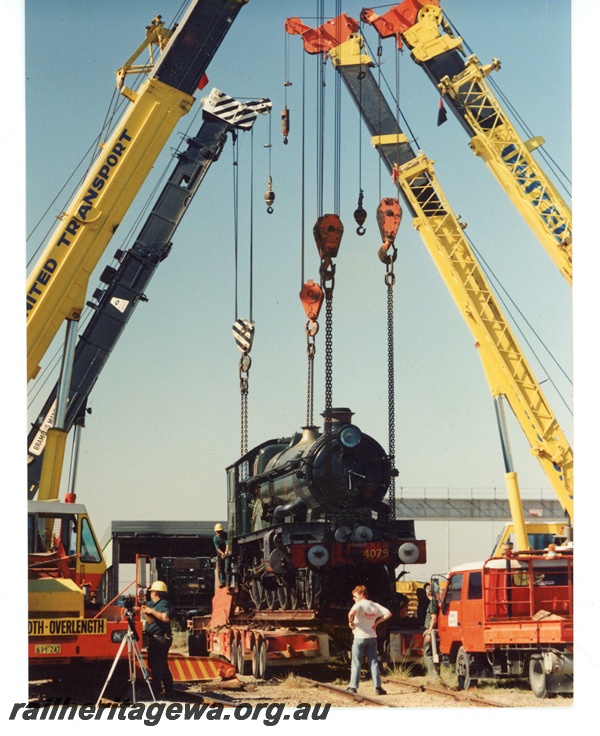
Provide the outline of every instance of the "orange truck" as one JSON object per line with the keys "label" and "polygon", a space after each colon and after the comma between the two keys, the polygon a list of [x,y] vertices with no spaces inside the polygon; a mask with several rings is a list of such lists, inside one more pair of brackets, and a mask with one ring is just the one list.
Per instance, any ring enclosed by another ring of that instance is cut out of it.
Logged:
{"label": "orange truck", "polygon": [[122,597],[105,605],[101,603],[101,590],[106,564],[84,506],[74,502],[44,501],[29,501],[28,506],[28,559],[29,607],[28,630],[30,668],[52,665],[69,665],[76,661],[114,660],[128,631],[132,630],[135,638],[141,641],[142,627],[139,615],[134,616],[134,607],[139,604],[138,595],[141,589],[137,577],[146,562],[136,564],[136,584],[132,595]]}
{"label": "orange truck", "polygon": [[533,693],[541,698],[552,692],[573,692],[573,550],[571,546],[562,548],[549,545],[548,549],[541,552],[513,552],[508,548],[504,556],[491,558],[483,562],[458,566],[450,571],[447,580],[437,578],[434,582],[440,606],[438,621],[438,655],[456,666],[459,689],[467,689],[482,679],[505,677],[528,677]]}

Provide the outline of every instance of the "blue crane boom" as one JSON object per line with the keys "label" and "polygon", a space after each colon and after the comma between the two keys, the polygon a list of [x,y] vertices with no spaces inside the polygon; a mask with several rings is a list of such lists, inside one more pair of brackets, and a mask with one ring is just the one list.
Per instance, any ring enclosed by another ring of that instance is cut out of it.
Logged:
{"label": "blue crane boom", "polygon": [[[217,161],[226,142],[228,134],[236,130],[250,130],[259,113],[267,114],[271,108],[271,102],[267,99],[242,103],[215,89],[202,101],[203,122],[196,135],[188,139],[186,149],[177,154],[178,161],[131,248],[125,251],[119,250],[114,256],[119,261],[117,269],[107,265],[101,276],[105,289],[97,288],[88,304],[95,312],[80,335],[75,352],[65,421],[62,430],[68,433],[72,427],[83,421],[88,398],[105,364],[139,303],[147,300],[145,290],[158,267],[170,253],[174,234],[213,162]],[[47,432],[53,425],[58,387],[58,382],[50,393],[28,436],[28,498],[33,499],[39,489]]]}

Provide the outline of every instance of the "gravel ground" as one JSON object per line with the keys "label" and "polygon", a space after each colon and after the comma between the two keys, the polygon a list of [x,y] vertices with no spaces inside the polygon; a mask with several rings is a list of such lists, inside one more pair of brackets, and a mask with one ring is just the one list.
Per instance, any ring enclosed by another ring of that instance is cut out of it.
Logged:
{"label": "gravel ground", "polygon": [[257,682],[251,677],[239,677],[245,689],[235,695],[239,698],[281,702],[291,705],[300,702],[313,704],[329,702],[335,707],[354,708],[377,707],[371,700],[385,706],[397,708],[467,708],[482,707],[477,703],[472,702],[471,697],[489,701],[501,706],[516,708],[572,708],[573,696],[557,695],[542,699],[536,698],[525,683],[492,683],[464,692],[457,691],[456,685],[447,677],[448,686],[437,687],[435,692],[419,689],[415,686],[428,685],[428,677],[418,676],[403,677],[396,675],[382,678],[386,696],[377,696],[370,680],[362,678],[358,694],[368,700],[362,702],[348,698],[344,693],[347,683],[347,679],[337,678],[329,682],[340,690],[340,694],[314,686],[300,674],[274,676],[263,682]]}
{"label": "gravel ground", "polygon": [[[376,695],[368,674],[364,670],[358,694],[361,699],[351,699],[344,693],[348,683],[349,667],[327,668],[320,667],[313,670],[305,668],[291,672],[274,671],[266,681],[257,681],[251,676],[239,675],[230,683],[178,683],[179,699],[184,700],[189,692],[190,699],[200,694],[252,703],[264,702],[283,703],[292,708],[300,703],[317,704],[331,704],[332,708],[381,710],[378,705],[390,708],[419,709],[469,709],[485,707],[485,703],[475,702],[476,698],[507,708],[534,709],[571,709],[575,703],[572,695],[554,695],[543,699],[535,698],[526,681],[510,680],[483,682],[466,692],[457,690],[455,675],[450,668],[442,668],[443,685],[436,687],[434,692],[420,687],[429,685],[428,680],[415,669],[411,672],[389,671],[383,675],[383,685],[388,694],[381,696]],[[30,682],[30,699],[42,702],[58,697],[71,697],[71,702],[82,704],[96,702],[106,681],[106,672],[88,667],[81,673],[71,672],[71,677],[53,680],[45,679]],[[122,701],[131,695],[131,685],[125,669],[114,674],[105,690],[105,699]],[[149,700],[148,690],[142,679],[136,680],[136,696],[138,700]],[[309,678],[331,685],[335,690],[318,687]]]}

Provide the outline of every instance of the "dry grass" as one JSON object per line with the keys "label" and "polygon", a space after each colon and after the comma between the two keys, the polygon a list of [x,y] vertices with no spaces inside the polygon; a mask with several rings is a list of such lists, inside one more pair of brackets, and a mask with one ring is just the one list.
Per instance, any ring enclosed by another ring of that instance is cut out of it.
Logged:
{"label": "dry grass", "polygon": [[298,690],[311,688],[315,686],[304,677],[293,672],[289,672],[281,675],[274,675],[274,679],[278,681],[286,690],[289,689]]}

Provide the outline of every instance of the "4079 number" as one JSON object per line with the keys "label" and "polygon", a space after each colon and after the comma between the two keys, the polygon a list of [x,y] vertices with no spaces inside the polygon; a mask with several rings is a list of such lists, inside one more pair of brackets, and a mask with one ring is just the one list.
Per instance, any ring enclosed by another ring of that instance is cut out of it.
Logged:
{"label": "4079 number", "polygon": [[362,553],[363,558],[368,561],[384,560],[389,558],[390,555],[388,547],[368,547],[363,550]]}

